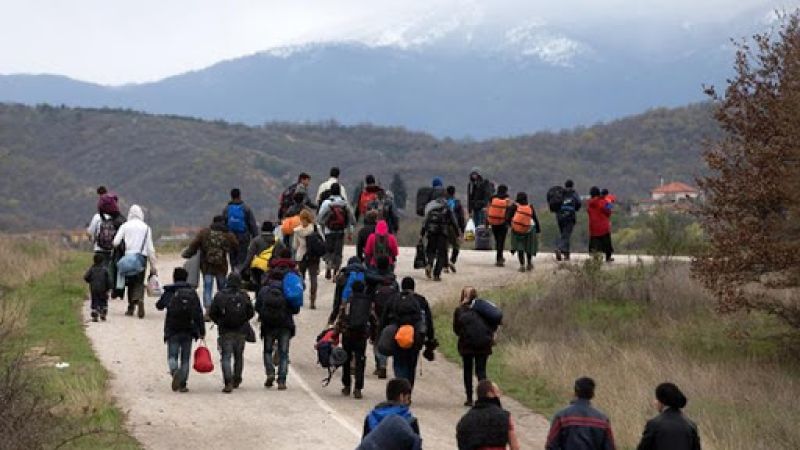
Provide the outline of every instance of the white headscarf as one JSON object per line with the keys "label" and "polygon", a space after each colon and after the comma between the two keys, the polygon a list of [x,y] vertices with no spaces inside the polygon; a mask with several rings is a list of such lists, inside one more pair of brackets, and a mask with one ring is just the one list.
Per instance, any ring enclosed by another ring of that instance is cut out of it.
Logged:
{"label": "white headscarf", "polygon": [[130,221],[136,219],[141,220],[139,221],[144,221],[144,214],[142,208],[138,205],[135,204],[130,207],[127,219]]}

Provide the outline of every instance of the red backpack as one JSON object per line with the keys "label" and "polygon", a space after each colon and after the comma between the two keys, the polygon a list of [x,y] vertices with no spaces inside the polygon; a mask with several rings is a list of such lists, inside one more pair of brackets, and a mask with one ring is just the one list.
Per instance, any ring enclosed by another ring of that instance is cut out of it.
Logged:
{"label": "red backpack", "polygon": [[214,370],[214,366],[211,355],[210,351],[203,341],[201,342],[194,352],[194,362],[193,367],[197,372],[202,373],[209,373]]}
{"label": "red backpack", "polygon": [[359,212],[362,216],[368,211],[368,207],[371,203],[376,201],[378,197],[377,192],[370,192],[365,190],[362,193],[359,200]]}

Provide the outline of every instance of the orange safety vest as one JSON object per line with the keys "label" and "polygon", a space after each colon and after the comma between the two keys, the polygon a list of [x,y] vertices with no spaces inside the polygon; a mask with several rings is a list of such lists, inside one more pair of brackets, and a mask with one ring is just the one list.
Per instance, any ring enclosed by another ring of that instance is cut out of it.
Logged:
{"label": "orange safety vest", "polygon": [[512,229],[515,233],[522,234],[527,234],[530,230],[533,217],[533,207],[530,205],[518,205],[512,220]]}
{"label": "orange safety vest", "polygon": [[487,220],[488,224],[493,225],[501,225],[505,223],[506,219],[506,211],[509,205],[509,200],[496,197],[492,199],[487,212]]}

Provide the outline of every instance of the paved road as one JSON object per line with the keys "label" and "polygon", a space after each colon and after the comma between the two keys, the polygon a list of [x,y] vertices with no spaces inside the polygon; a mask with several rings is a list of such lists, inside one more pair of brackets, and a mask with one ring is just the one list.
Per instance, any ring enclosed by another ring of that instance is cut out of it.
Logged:
{"label": "paved road", "polygon": [[[321,278],[317,311],[304,309],[297,318],[298,332],[290,344],[291,365],[286,391],[265,390],[261,341],[246,346],[243,385],[231,395],[221,394],[221,373],[218,366],[212,374],[190,373],[188,395],[171,392],[163,337],[163,313],[154,310],[155,299],[147,299],[147,315],[143,320],[124,316],[125,302],[112,299],[108,323],[87,323],[87,332],[100,359],[113,376],[110,389],[122,410],[128,414],[128,425],[133,435],[149,449],[217,448],[236,449],[353,449],[359,441],[364,416],[373,405],[383,400],[385,383],[372,375],[372,358],[368,358],[366,386],[361,400],[341,396],[338,377],[325,389],[320,384],[325,371],[317,366],[313,340],[326,322],[333,296],[333,284]],[[425,449],[455,449],[455,424],[466,410],[462,405],[464,399],[460,368],[439,355],[435,362],[428,362],[421,358],[412,409],[419,419]],[[516,262],[504,268],[493,267],[493,253],[463,250],[457,275],[444,275],[441,284],[426,280],[421,271],[412,270],[413,249],[402,248],[397,271],[399,276],[413,275],[417,280],[417,290],[433,303],[457,294],[464,285],[484,287],[496,286],[498,282],[522,282],[532,275],[516,273]],[[515,418],[523,449],[542,448],[547,430],[547,419],[506,398],[504,404]],[[159,273],[166,278],[181,261],[176,255],[161,255]],[[553,255],[541,255],[537,260],[537,272],[553,267]],[[219,355],[215,347],[217,333],[215,329],[208,332],[208,341],[216,361]]]}

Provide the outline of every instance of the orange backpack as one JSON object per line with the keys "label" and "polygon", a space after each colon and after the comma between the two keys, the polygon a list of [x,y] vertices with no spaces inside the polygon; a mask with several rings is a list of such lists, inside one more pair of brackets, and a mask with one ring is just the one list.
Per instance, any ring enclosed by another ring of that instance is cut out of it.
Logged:
{"label": "orange backpack", "polygon": [[398,329],[395,335],[395,340],[398,346],[403,349],[409,349],[413,346],[414,342],[414,337],[415,331],[413,325],[401,325]]}
{"label": "orange backpack", "polygon": [[526,234],[530,231],[533,215],[533,207],[530,205],[518,205],[512,220],[512,229],[515,233],[522,234]]}
{"label": "orange backpack", "polygon": [[284,219],[281,225],[281,231],[284,236],[289,236],[293,235],[295,228],[301,224],[299,215],[295,215]]}
{"label": "orange backpack", "polygon": [[509,205],[509,200],[496,197],[492,199],[487,212],[487,221],[489,225],[501,225],[505,223],[506,219],[506,211]]}

